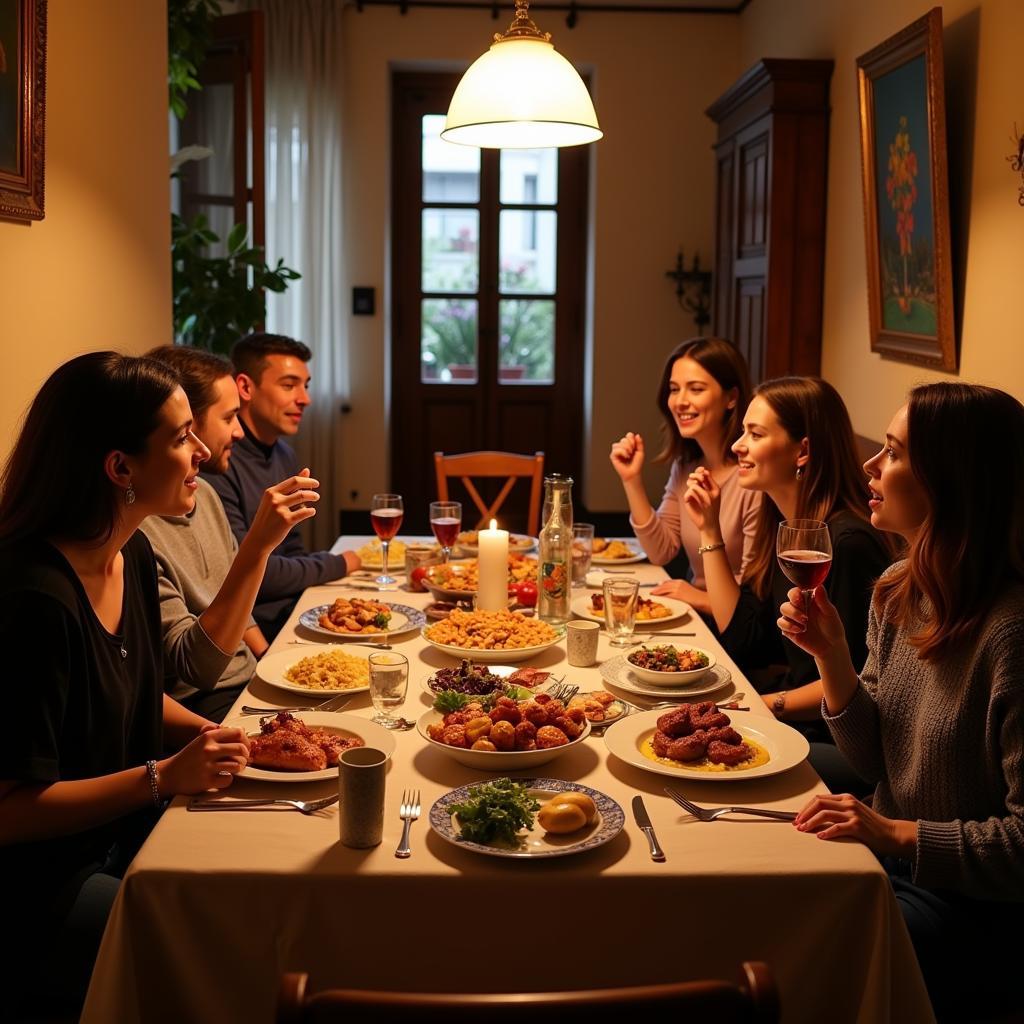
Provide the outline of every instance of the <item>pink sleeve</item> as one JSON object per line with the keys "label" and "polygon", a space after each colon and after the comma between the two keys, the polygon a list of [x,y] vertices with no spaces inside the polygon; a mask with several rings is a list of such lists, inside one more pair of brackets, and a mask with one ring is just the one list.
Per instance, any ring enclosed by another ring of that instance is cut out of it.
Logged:
{"label": "pink sleeve", "polygon": [[740,570],[737,576],[737,582],[741,581],[747,567],[752,560],[754,551],[754,541],[762,498],[762,492],[744,490],[741,505],[743,542]]}
{"label": "pink sleeve", "polygon": [[686,474],[676,460],[672,467],[662,500],[655,514],[648,523],[640,527],[630,517],[630,523],[639,542],[652,564],[663,565],[675,557],[681,547],[680,518],[682,514],[681,502]]}

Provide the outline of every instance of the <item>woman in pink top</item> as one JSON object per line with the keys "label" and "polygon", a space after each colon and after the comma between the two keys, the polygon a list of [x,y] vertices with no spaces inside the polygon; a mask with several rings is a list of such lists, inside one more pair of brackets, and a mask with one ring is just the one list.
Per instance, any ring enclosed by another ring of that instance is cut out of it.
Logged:
{"label": "woman in pink top", "polygon": [[705,586],[699,532],[689,515],[682,514],[682,502],[690,473],[699,465],[709,470],[722,491],[721,521],[726,553],[738,581],[748,564],[761,494],[738,486],[736,457],[730,447],[742,432],[741,416],[750,399],[749,373],[743,356],[730,342],[717,338],[695,338],[681,344],[668,356],[659,387],[657,404],[664,417],[665,446],[655,461],[672,461],[671,473],[657,513],[650,505],[641,475],[646,453],[641,434],[629,432],[611,446],[610,461],[623,482],[635,534],[653,564],[666,564],[683,549],[691,565],[691,580],[669,580],[651,592],[684,600],[700,612],[711,611]]}

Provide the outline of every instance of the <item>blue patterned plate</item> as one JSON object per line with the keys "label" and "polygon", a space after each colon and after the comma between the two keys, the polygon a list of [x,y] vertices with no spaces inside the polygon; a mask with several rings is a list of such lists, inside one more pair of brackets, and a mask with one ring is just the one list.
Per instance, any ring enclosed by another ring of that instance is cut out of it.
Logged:
{"label": "blue patterned plate", "polygon": [[315,635],[335,642],[344,641],[379,641],[423,627],[427,621],[423,611],[409,606],[383,601],[378,603],[387,605],[391,610],[392,618],[388,629],[375,632],[351,633],[328,629],[320,625],[320,616],[330,609],[331,605],[320,605],[303,611],[299,618],[299,624]]}
{"label": "blue patterned plate", "polygon": [[603,793],[581,784],[547,778],[514,779],[529,786],[529,793],[542,803],[562,792],[580,792],[592,797],[598,809],[598,819],[595,824],[573,833],[558,835],[547,833],[535,822],[533,831],[521,830],[522,841],[518,848],[501,845],[488,845],[461,839],[459,826],[450,810],[452,805],[463,801],[470,796],[470,789],[483,784],[479,782],[452,790],[438,799],[431,808],[429,815],[430,826],[441,838],[461,848],[485,855],[521,859],[549,858],[579,853],[603,845],[611,840],[622,830],[625,819],[621,805]]}

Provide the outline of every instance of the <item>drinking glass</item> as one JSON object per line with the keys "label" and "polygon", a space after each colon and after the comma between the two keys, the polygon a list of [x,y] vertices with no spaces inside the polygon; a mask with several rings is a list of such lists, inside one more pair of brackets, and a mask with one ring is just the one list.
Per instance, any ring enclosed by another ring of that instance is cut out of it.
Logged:
{"label": "drinking glass", "polygon": [[634,578],[617,578],[603,580],[604,611],[607,630],[611,637],[611,646],[622,647],[631,646],[639,593],[639,581]]}
{"label": "drinking glass", "polygon": [[572,555],[572,586],[581,587],[586,585],[586,575],[590,568],[592,556],[595,528],[593,524],[583,523],[573,523]]}
{"label": "drinking glass", "polygon": [[462,508],[460,502],[454,501],[431,501],[429,517],[432,530],[442,549],[442,563],[448,563],[451,551],[461,527]]}
{"label": "drinking glass", "polygon": [[401,719],[395,718],[391,713],[405,702],[408,687],[409,665],[408,659],[402,654],[386,652],[375,652],[369,656],[369,684],[371,701],[376,713],[371,720],[387,729],[401,727]]}
{"label": "drinking glass", "polygon": [[827,524],[818,520],[795,519],[781,522],[778,529],[777,542],[777,555],[780,567],[789,580],[801,590],[804,612],[810,617],[814,591],[827,577],[832,561],[832,546]]}
{"label": "drinking glass", "polygon": [[398,532],[401,526],[404,513],[403,500],[401,496],[396,494],[376,494],[372,496],[371,515],[371,525],[381,541],[382,553],[382,574],[374,579],[380,589],[389,589],[399,581],[388,574],[388,559],[390,542]]}

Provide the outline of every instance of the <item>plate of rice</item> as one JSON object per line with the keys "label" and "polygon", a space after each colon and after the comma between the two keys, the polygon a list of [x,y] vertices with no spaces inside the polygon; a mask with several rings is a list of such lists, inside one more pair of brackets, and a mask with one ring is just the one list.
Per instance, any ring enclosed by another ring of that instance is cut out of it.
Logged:
{"label": "plate of rice", "polygon": [[369,691],[369,675],[367,655],[350,653],[339,648],[331,648],[304,655],[295,650],[283,650],[264,656],[257,665],[256,673],[261,680],[282,689],[306,695],[321,696],[343,693],[354,694]]}

